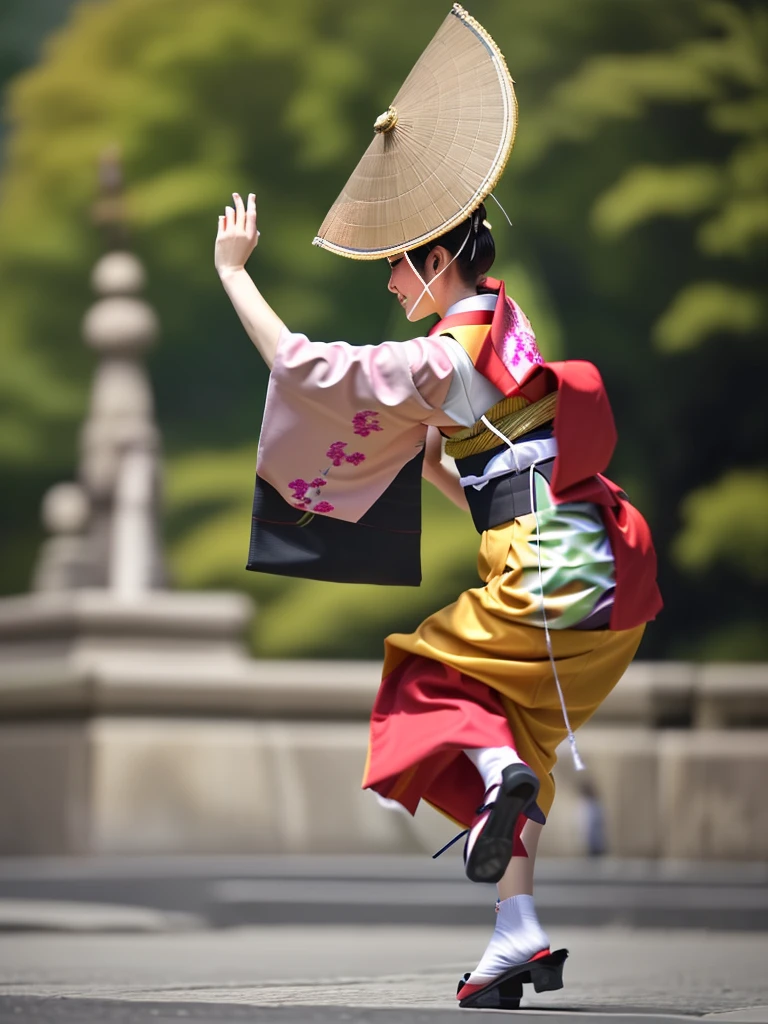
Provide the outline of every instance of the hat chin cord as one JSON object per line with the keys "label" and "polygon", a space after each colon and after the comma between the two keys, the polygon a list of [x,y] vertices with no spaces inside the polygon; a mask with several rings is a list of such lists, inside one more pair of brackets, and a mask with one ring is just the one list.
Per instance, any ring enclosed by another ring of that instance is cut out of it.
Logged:
{"label": "hat chin cord", "polygon": [[[424,280],[413,264],[407,250],[404,253],[405,259],[415,275],[423,286],[422,291],[414,304],[406,314],[406,318],[412,322],[417,307],[423,298],[425,294],[429,294],[434,303],[436,301],[428,283]],[[432,283],[444,273],[458,257],[465,247],[471,236],[473,229],[471,224],[466,237],[457,251],[446,266],[435,275],[432,279]]]}

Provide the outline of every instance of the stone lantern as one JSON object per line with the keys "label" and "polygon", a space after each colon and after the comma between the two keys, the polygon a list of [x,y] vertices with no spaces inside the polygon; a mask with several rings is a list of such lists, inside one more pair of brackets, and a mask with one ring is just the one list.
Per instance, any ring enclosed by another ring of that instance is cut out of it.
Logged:
{"label": "stone lantern", "polygon": [[83,338],[98,355],[88,415],[81,432],[81,454],[78,483],[56,484],[43,499],[43,521],[52,536],[42,548],[32,586],[41,592],[104,586],[114,595],[139,597],[148,590],[164,587],[166,579],[158,537],[161,438],[155,422],[152,391],[142,355],[158,336],[159,324],[153,309],[139,296],[146,278],[140,261],[129,251],[113,251],[101,257],[94,269],[91,282],[99,298],[84,317]]}

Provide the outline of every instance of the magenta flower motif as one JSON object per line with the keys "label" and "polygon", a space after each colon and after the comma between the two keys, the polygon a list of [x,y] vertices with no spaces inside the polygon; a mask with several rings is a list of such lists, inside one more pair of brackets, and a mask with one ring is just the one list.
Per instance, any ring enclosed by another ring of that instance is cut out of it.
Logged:
{"label": "magenta flower motif", "polygon": [[289,488],[294,491],[294,498],[299,501],[305,498],[306,493],[309,488],[310,484],[306,481],[300,478],[295,479],[297,480],[291,481],[288,485]]}
{"label": "magenta flower motif", "polygon": [[517,367],[523,361],[532,364],[539,364],[543,362],[534,338],[527,331],[516,334],[514,333],[508,336],[505,347],[508,351],[512,348],[512,353],[509,359],[509,364],[513,367]]}
{"label": "magenta flower motif", "polygon": [[378,412],[371,410],[362,410],[355,414],[352,421],[353,431],[356,435],[367,437],[371,433],[383,430],[378,419]]}
{"label": "magenta flower motif", "polygon": [[334,441],[325,455],[331,460],[333,465],[337,467],[341,465],[345,458],[345,454],[344,450],[347,446],[347,442],[339,441]]}
{"label": "magenta flower motif", "polygon": [[[305,510],[312,505],[313,498],[307,496],[309,491],[314,491],[315,496],[320,495],[320,489],[326,486],[328,482],[326,476],[330,468],[321,476],[317,476],[309,482],[299,477],[287,485],[293,491],[294,507]],[[339,467],[346,462],[354,466],[360,465],[367,458],[364,453],[358,451],[347,455],[346,451],[349,442],[338,440],[331,443],[326,455],[334,467]],[[353,420],[354,433],[366,437],[372,432],[383,430],[377,419],[378,414],[371,410],[362,410],[356,414]],[[326,501],[320,501],[310,510],[319,513],[328,513],[335,510],[335,506]]]}

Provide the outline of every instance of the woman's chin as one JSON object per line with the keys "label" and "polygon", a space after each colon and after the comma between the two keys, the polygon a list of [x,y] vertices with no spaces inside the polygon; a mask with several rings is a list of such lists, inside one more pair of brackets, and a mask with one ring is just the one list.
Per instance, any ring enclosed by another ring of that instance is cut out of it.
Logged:
{"label": "woman's chin", "polygon": [[404,307],[406,318],[409,322],[417,322],[432,315],[433,311],[428,308],[423,308],[420,305],[413,309],[408,310],[407,307]]}

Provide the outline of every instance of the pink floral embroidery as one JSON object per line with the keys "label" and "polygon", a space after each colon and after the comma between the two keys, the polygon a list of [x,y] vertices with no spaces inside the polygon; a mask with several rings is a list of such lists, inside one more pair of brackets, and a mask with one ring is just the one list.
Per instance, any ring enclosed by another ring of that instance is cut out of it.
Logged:
{"label": "pink floral embroidery", "polygon": [[356,413],[352,421],[353,431],[356,435],[366,437],[373,432],[378,432],[383,429],[380,424],[378,418],[378,412],[371,410],[363,410]]}
{"label": "pink floral embroidery", "polygon": [[530,365],[543,363],[543,359],[538,349],[535,338],[531,333],[524,331],[513,333],[508,336],[505,342],[505,348],[508,354],[512,348],[511,356],[507,357],[509,366],[518,367],[522,361]]}
{"label": "pink floral embroidery", "polygon": [[[313,497],[308,496],[308,491],[313,490],[315,498],[320,495],[320,489],[326,486],[329,467],[322,474],[308,482],[302,478],[291,481],[287,486],[293,491],[294,507],[303,511],[326,513],[334,511],[335,507],[327,501],[321,501],[312,507]],[[346,455],[346,449],[349,442],[339,440],[331,443],[326,455],[331,461],[332,466],[339,467],[346,462],[356,467],[366,460],[366,454],[358,451]],[[371,410],[364,410],[357,413],[352,421],[355,433],[364,437],[373,432],[382,430],[377,418],[378,414]]]}
{"label": "pink floral embroidery", "polygon": [[[332,443],[326,454],[332,461],[333,466],[338,467],[342,465],[345,461],[356,466],[365,460],[365,455],[360,452],[355,452],[347,456],[344,450],[347,446],[347,442],[337,441]],[[322,480],[322,485],[326,482]]]}
{"label": "pink floral embroidery", "polygon": [[[305,497],[306,493],[309,488],[310,484],[306,481],[300,478],[295,479],[297,480],[291,481],[288,485],[289,488],[294,491],[294,500],[301,502]],[[304,503],[309,503],[309,499],[306,499]]]}
{"label": "pink floral embroidery", "polygon": [[337,441],[332,443],[325,455],[331,460],[333,465],[337,467],[341,465],[345,458],[345,454],[344,450],[347,446],[347,442]]}

